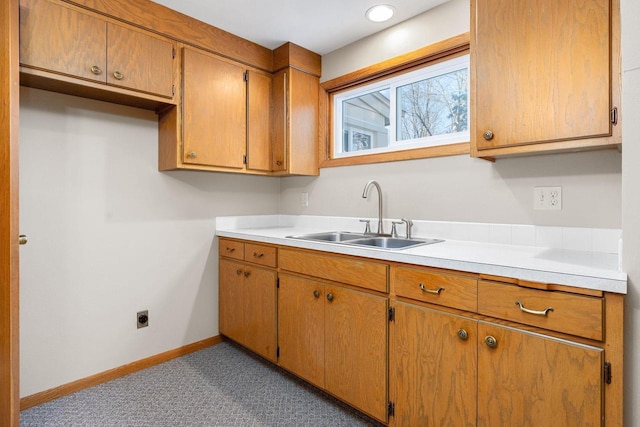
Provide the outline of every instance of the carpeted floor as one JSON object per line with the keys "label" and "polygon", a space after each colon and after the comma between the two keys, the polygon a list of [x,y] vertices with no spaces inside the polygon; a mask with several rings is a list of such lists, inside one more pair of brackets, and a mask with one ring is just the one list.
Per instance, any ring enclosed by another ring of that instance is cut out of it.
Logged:
{"label": "carpeted floor", "polygon": [[341,403],[260,359],[231,344],[226,342],[85,390],[21,412],[21,426],[90,426],[94,427],[111,426],[331,426],[377,426],[375,422],[363,417]]}

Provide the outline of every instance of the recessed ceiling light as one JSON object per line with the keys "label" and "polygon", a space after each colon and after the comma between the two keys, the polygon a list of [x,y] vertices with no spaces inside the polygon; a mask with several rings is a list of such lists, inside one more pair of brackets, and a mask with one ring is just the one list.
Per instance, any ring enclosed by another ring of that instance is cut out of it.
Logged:
{"label": "recessed ceiling light", "polygon": [[377,22],[383,22],[389,20],[393,15],[395,11],[394,7],[389,5],[377,5],[372,7],[366,11],[365,15],[370,21]]}

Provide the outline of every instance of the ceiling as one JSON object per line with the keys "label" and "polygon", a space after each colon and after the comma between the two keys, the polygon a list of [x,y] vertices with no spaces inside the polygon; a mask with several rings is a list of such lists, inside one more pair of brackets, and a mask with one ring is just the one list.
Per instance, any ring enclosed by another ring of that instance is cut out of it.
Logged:
{"label": "ceiling", "polygon": [[[288,41],[292,42],[322,55],[420,14],[448,0],[266,0],[153,0],[158,3],[268,48],[273,49]],[[364,16],[366,11],[375,4],[389,4],[395,7],[396,13],[389,21],[382,23],[369,22]]]}

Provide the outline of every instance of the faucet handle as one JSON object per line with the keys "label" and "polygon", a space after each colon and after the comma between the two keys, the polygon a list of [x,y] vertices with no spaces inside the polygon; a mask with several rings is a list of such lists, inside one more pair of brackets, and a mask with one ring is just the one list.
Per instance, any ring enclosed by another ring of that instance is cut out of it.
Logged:
{"label": "faucet handle", "polygon": [[360,219],[359,222],[365,223],[365,229],[364,234],[371,234],[370,224],[370,220],[362,219]]}
{"label": "faucet handle", "polygon": [[411,231],[413,224],[412,220],[404,218],[402,218],[401,221],[406,224],[406,237],[407,239],[411,239]]}
{"label": "faucet handle", "polygon": [[398,237],[398,235],[396,225],[400,225],[405,223],[402,221],[392,221],[391,237]]}

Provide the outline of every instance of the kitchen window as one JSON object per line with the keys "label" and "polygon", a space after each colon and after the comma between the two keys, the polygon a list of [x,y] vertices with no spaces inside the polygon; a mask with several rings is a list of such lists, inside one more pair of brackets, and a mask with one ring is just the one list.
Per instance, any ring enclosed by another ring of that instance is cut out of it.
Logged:
{"label": "kitchen window", "polygon": [[451,53],[446,49],[434,51],[405,67],[391,66],[388,71],[382,67],[373,75],[362,77],[362,72],[357,72],[358,79],[350,80],[348,75],[323,84],[327,94],[327,119],[331,129],[322,166],[334,166],[469,153],[469,58],[468,47],[457,38],[454,42],[458,43]]}

